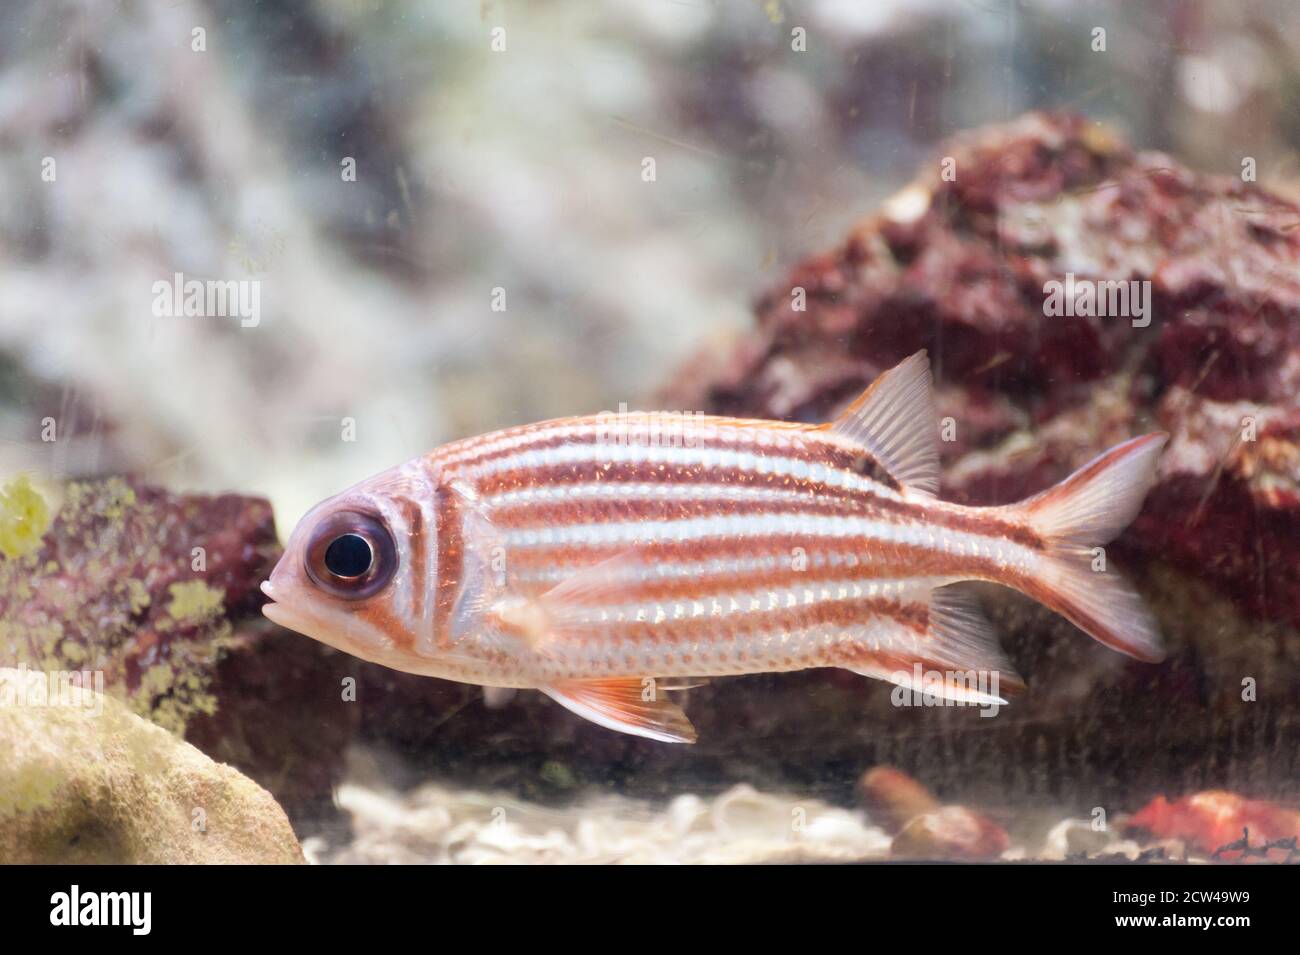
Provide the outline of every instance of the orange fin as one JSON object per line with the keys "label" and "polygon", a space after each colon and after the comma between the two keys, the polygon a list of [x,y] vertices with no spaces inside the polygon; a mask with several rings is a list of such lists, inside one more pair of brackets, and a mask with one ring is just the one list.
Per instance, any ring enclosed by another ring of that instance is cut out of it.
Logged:
{"label": "orange fin", "polygon": [[933,396],[933,382],[927,353],[923,349],[880,375],[830,426],[831,431],[860,445],[902,486],[922,496],[934,496],[939,486],[938,425]]}
{"label": "orange fin", "polygon": [[961,584],[939,587],[931,591],[929,610],[929,641],[926,654],[935,662],[950,670],[972,670],[998,674],[1000,684],[1013,693],[1025,690],[1024,682],[1001,647],[992,625],[984,615],[974,594]]}
{"label": "orange fin", "polygon": [[1093,549],[1111,540],[1136,516],[1155,477],[1159,455],[1169,435],[1152,433],[1124,442],[1101,455],[1052,488],[1011,508],[1046,540],[1050,561],[1025,592],[1070,620],[1101,643],[1142,661],[1157,662],[1165,657],[1155,619],[1128,583],[1102,560],[1095,560]]}
{"label": "orange fin", "polygon": [[575,714],[609,729],[664,742],[693,743],[697,738],[696,731],[681,708],[663,697],[663,691],[652,678],[626,678],[567,681],[540,688],[543,692]]}

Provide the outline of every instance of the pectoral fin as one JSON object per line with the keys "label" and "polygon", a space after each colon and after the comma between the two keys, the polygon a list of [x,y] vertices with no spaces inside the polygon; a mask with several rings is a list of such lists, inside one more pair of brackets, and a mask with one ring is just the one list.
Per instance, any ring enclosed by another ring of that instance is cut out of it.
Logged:
{"label": "pectoral fin", "polygon": [[621,678],[617,679],[568,681],[541,688],[543,692],[575,714],[609,729],[664,742],[694,743],[697,737],[694,728],[680,707],[664,698],[662,691],[651,678]]}
{"label": "pectoral fin", "polygon": [[538,597],[513,599],[505,595],[488,612],[488,617],[497,620],[519,636],[534,650],[545,650],[548,645],[564,641],[569,634],[589,631],[594,624],[596,606],[634,601],[636,588],[648,572],[647,567],[635,550],[629,550],[596,564],[580,569]]}
{"label": "pectoral fin", "polygon": [[506,558],[507,550],[503,536],[494,524],[488,508],[470,486],[460,481],[448,484],[447,492],[453,494],[463,523],[463,563],[461,585],[450,615],[450,636],[455,643],[472,635],[506,644],[518,639],[534,650],[541,650],[556,638],[589,622],[589,606],[602,600],[616,600],[625,583],[639,572],[635,558],[621,555],[580,570],[540,596],[526,596],[526,589],[517,583]]}
{"label": "pectoral fin", "polygon": [[563,580],[539,598],[554,614],[563,615],[583,605],[618,602],[632,599],[635,588],[649,573],[649,567],[636,549],[629,549],[598,563],[583,568]]}

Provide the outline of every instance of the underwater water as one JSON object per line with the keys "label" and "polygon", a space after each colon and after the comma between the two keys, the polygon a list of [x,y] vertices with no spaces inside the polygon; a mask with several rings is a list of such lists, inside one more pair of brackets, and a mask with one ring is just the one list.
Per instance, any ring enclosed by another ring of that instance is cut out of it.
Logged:
{"label": "underwater water", "polygon": [[1294,862],[1300,817],[1300,10],[1290,3],[806,2],[417,3],[62,2],[0,6],[0,863],[725,863],[900,860]]}

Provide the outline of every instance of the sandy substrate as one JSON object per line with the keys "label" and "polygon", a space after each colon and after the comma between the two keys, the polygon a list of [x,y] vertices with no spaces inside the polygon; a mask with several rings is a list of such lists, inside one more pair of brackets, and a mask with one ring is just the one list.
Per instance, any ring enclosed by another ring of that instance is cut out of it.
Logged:
{"label": "sandy substrate", "polygon": [[[838,807],[794,793],[761,792],[742,784],[715,795],[683,794],[659,803],[607,793],[590,794],[564,806],[543,805],[500,794],[425,782],[400,791],[383,782],[394,775],[391,765],[367,750],[353,749],[350,758],[350,780],[337,790],[337,803],[351,818],[352,832],[307,838],[303,847],[309,860],[319,864],[545,863],[689,863],[843,862],[891,860],[891,836],[860,810]],[[1095,832],[1086,821],[1038,811],[1018,815],[1012,828],[1012,844],[1001,859],[1056,859],[1110,856],[1136,859],[1145,847],[1109,832]]]}

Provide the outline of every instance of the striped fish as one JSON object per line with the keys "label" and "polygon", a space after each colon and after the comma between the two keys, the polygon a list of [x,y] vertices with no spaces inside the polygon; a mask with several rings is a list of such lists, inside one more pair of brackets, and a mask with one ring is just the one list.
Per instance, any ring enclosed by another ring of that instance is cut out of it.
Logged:
{"label": "striped fish", "polygon": [[662,741],[693,742],[695,729],[667,693],[675,679],[836,666],[962,702],[1005,703],[972,673],[992,673],[995,687],[1022,686],[970,595],[953,585],[966,580],[991,581],[1016,589],[1066,617],[1098,641],[1143,661],[1162,658],[1154,621],[1132,590],[1093,555],[1134,517],[1152,481],[1165,434],[1137,437],[1104,453],[1052,489],[1012,506],[969,507],[938,500],[938,432],[928,360],[922,351],[882,375],[832,423],[817,425],[677,414],[626,413],[555,420],[458,441],[371,478],[313,508],[296,528],[264,589],[270,619],[364,659],[405,671],[497,688],[535,688],[601,726]]}

